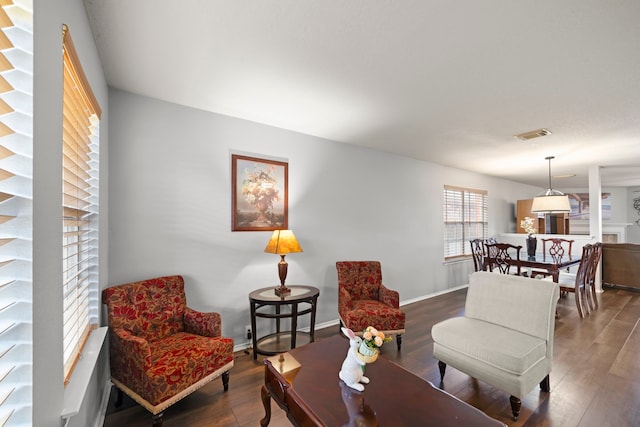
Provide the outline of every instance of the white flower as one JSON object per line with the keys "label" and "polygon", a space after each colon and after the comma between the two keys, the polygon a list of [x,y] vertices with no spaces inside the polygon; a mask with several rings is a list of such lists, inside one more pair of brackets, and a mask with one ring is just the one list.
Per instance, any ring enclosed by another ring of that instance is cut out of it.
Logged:
{"label": "white flower", "polygon": [[536,220],[535,218],[528,217],[524,217],[524,219],[520,221],[520,226],[530,235],[536,234],[537,230],[537,229],[534,224],[535,224]]}

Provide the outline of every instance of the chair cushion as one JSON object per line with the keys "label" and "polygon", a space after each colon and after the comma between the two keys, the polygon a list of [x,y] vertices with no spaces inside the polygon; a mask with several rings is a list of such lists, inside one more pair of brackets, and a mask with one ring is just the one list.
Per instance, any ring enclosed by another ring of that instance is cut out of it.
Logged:
{"label": "chair cushion", "polygon": [[233,360],[233,340],[229,338],[210,338],[182,332],[155,341],[150,344],[151,356],[151,366],[146,372],[139,389],[135,389],[134,385],[139,382],[132,378],[116,378],[126,384],[131,384],[131,388],[152,404],[156,405],[199,381]]}
{"label": "chair cushion", "polygon": [[347,327],[356,332],[361,331],[368,326],[372,326],[382,331],[387,331],[404,329],[405,325],[405,313],[400,309],[396,309],[376,300],[357,300],[352,302],[352,309],[341,313],[342,319]]}
{"label": "chair cushion", "polygon": [[445,320],[432,327],[432,339],[439,344],[453,350],[479,362],[516,375],[521,375],[546,356],[547,345],[545,340],[504,327],[480,320],[462,317],[458,317]]}

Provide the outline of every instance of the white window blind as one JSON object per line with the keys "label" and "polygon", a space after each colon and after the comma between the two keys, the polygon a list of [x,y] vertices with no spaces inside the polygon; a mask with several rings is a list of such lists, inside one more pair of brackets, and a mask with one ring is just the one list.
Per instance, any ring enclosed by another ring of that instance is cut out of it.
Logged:
{"label": "white window blind", "polygon": [[63,30],[64,81],[63,86],[63,151],[62,155],[63,175],[63,246],[63,273],[64,323],[63,332],[65,385],[91,329],[98,325],[98,193],[99,163],[98,155],[99,117],[101,112],[79,62],[68,28],[64,25]]}
{"label": "white window blind", "polygon": [[31,426],[32,420],[32,233],[33,217],[32,213],[33,117],[33,25],[31,0],[1,0],[0,5],[0,212],[0,426]]}
{"label": "white window blind", "polygon": [[450,186],[444,186],[444,194],[443,207],[444,215],[444,259],[462,256],[471,255],[471,248],[468,241],[477,238],[486,239],[488,232],[488,212],[487,191],[470,189]]}

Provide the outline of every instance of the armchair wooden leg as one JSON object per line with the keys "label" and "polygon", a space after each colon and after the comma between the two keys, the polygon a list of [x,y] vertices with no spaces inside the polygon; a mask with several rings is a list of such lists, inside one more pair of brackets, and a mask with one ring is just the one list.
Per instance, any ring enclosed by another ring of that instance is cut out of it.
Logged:
{"label": "armchair wooden leg", "polygon": [[401,350],[402,340],[402,334],[400,334],[396,336],[397,350],[399,351]]}
{"label": "armchair wooden leg", "polygon": [[444,362],[440,361],[438,363],[440,373],[441,381],[442,382],[444,378],[446,368],[446,364]]}
{"label": "armchair wooden leg", "polygon": [[116,387],[117,392],[116,396],[115,407],[118,408],[123,404],[123,398],[124,394],[122,390],[121,389]]}
{"label": "armchair wooden leg", "polygon": [[160,413],[152,415],[152,426],[155,427],[162,427],[163,423],[163,412],[160,412]]}
{"label": "armchair wooden leg", "polygon": [[230,373],[229,371],[225,371],[221,376],[224,390],[225,392],[228,391],[229,385],[229,379]]}
{"label": "armchair wooden leg", "polygon": [[547,375],[540,383],[540,387],[542,391],[546,392],[550,392],[550,382],[549,375]]}
{"label": "armchair wooden leg", "polygon": [[516,421],[519,415],[521,407],[521,399],[518,398],[512,395],[511,394],[510,399],[510,400],[514,421]]}

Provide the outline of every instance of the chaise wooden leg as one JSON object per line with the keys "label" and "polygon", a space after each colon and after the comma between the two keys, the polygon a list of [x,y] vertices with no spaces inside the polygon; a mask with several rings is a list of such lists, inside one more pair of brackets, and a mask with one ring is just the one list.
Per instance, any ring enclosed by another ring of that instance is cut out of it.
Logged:
{"label": "chaise wooden leg", "polygon": [[440,361],[438,363],[440,373],[441,381],[442,382],[444,378],[446,368],[446,364],[444,362]]}
{"label": "chaise wooden leg", "polygon": [[511,394],[510,399],[510,400],[513,416],[514,421],[516,421],[519,415],[521,407],[521,399],[518,398],[512,395]]}
{"label": "chaise wooden leg", "polygon": [[542,391],[546,392],[550,392],[550,382],[549,375],[547,375],[540,383],[540,387]]}
{"label": "chaise wooden leg", "polygon": [[400,334],[396,336],[397,350],[399,351],[401,350],[402,340],[402,334]]}
{"label": "chaise wooden leg", "polygon": [[229,385],[229,379],[230,373],[229,371],[225,371],[221,376],[224,390],[225,392],[228,391]]}
{"label": "chaise wooden leg", "polygon": [[162,427],[163,423],[163,412],[160,412],[160,413],[152,415],[152,426],[155,427]]}

